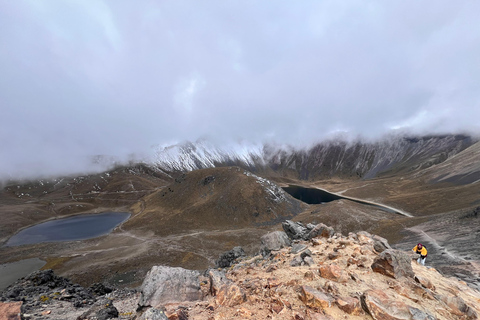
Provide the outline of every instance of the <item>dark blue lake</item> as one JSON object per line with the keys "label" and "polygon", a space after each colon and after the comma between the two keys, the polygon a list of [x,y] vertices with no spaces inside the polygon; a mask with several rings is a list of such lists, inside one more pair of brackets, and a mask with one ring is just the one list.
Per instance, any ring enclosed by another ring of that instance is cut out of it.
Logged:
{"label": "dark blue lake", "polygon": [[54,242],[78,240],[84,240],[110,233],[115,227],[130,217],[130,213],[112,212],[107,213],[82,215],[45,222],[25,229],[21,231],[9,239],[5,246],[14,246],[39,243],[44,242]]}
{"label": "dark blue lake", "polygon": [[290,185],[286,187],[281,188],[295,198],[309,204],[320,204],[342,199],[344,199],[371,206],[376,208],[390,213],[405,214],[392,208],[362,200],[353,198],[345,197],[323,190],[315,188],[308,188],[295,185]]}

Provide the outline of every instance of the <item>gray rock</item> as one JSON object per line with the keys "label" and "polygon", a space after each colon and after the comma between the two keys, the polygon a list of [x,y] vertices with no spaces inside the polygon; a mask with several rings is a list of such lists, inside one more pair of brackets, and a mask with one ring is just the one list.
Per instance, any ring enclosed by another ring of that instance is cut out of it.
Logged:
{"label": "gray rock", "polygon": [[220,255],[218,260],[216,262],[216,267],[221,268],[227,268],[231,266],[235,261],[237,259],[243,256],[245,256],[245,253],[242,247],[238,246],[236,247],[235,247],[231,250],[224,253]]}
{"label": "gray rock", "polygon": [[264,256],[270,252],[271,251],[275,251],[291,245],[291,242],[286,233],[281,231],[274,231],[276,232],[271,232],[261,237],[261,251]]}
{"label": "gray rock", "polygon": [[308,248],[307,247],[307,246],[303,244],[295,244],[293,245],[292,246],[291,253],[294,254],[296,254]]}
{"label": "gray rock", "polygon": [[306,265],[311,266],[315,264],[311,256],[312,254],[312,252],[308,249],[304,251],[299,255],[295,256],[293,260],[289,263],[292,267]]}
{"label": "gray rock", "polygon": [[147,274],[141,287],[141,295],[138,303],[139,307],[146,307],[151,306],[153,307],[162,306],[168,303],[187,301],[191,301],[202,300],[203,296],[201,290],[199,280],[199,272],[176,267],[154,266]]}
{"label": "gray rock", "polygon": [[306,259],[304,258],[308,256],[310,257],[312,256],[312,252],[308,249],[304,251],[300,254],[300,255],[302,259]]}
{"label": "gray rock", "polygon": [[304,264],[308,266],[312,266],[316,264],[315,263],[312,257],[308,256],[307,256],[303,258]]}
{"label": "gray rock", "polygon": [[371,267],[374,272],[377,272],[393,278],[408,277],[413,278],[415,274],[414,273],[411,264],[411,260],[408,254],[400,250],[388,249],[379,254],[375,259]]}
{"label": "gray rock", "polygon": [[295,256],[290,263],[290,266],[294,267],[299,266],[301,266],[303,262],[303,259],[299,256]]}
{"label": "gray rock", "polygon": [[306,239],[309,232],[309,231],[302,223],[298,222],[294,222],[290,220],[287,220],[281,224],[285,232],[289,238],[294,240],[299,239],[307,240]]}
{"label": "gray rock", "polygon": [[388,249],[392,249],[387,240],[384,238],[377,235],[374,235],[372,238],[374,242],[373,247],[374,245],[375,252],[376,250],[379,254],[380,253]]}
{"label": "gray rock", "polygon": [[153,308],[149,308],[146,312],[145,311],[139,319],[140,320],[168,320],[168,318],[163,311]]}
{"label": "gray rock", "polygon": [[305,240],[309,240],[316,237],[321,237],[330,238],[334,236],[335,232],[333,228],[325,225],[326,224],[321,223],[317,225],[307,234],[307,235]]}
{"label": "gray rock", "polygon": [[433,316],[417,308],[411,307],[410,306],[409,310],[412,317],[412,320],[435,320],[437,319]]}
{"label": "gray rock", "polygon": [[210,293],[212,296],[216,296],[217,292],[219,292],[220,288],[224,285],[230,284],[231,282],[230,280],[226,278],[225,272],[213,269],[210,269],[207,271],[207,275],[210,279]]}
{"label": "gray rock", "polygon": [[113,304],[111,300],[105,298],[100,300],[99,300],[87,311],[77,318],[77,320],[86,320],[90,319],[103,320],[113,319],[114,318],[118,318],[119,312]]}

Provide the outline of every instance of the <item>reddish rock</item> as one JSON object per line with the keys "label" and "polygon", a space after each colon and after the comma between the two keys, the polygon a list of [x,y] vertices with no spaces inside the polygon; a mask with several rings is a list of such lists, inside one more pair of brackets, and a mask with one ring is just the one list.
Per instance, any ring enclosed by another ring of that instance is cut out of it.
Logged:
{"label": "reddish rock", "polygon": [[311,313],[310,315],[310,319],[313,320],[335,320],[334,318],[328,315],[317,313]]}
{"label": "reddish rock", "polygon": [[327,279],[338,282],[343,283],[347,282],[349,278],[347,273],[341,268],[335,264],[330,264],[332,265],[320,265],[319,270],[320,276],[326,279]]}
{"label": "reddish rock", "polygon": [[238,305],[242,303],[246,300],[246,296],[244,292],[240,287],[235,284],[231,283],[221,287],[217,294],[216,300],[218,305],[222,305],[232,307]]}
{"label": "reddish rock", "polygon": [[267,281],[267,287],[270,288],[276,287],[280,285],[281,283],[279,279],[272,277],[274,278],[268,278]]}
{"label": "reddish rock", "polygon": [[410,320],[411,316],[409,308],[405,303],[391,299],[381,290],[367,290],[361,298],[363,306],[366,310],[372,317],[375,320]]}
{"label": "reddish rock", "polygon": [[335,260],[335,259],[339,258],[340,254],[337,252],[332,252],[328,254],[328,258],[331,260]]}
{"label": "reddish rock", "polygon": [[375,259],[371,267],[373,271],[393,278],[408,277],[413,278],[414,274],[411,264],[411,260],[408,255],[404,252],[399,250],[388,249],[379,254]]}
{"label": "reddish rock", "polygon": [[327,281],[324,286],[323,288],[325,292],[327,292],[333,295],[337,295],[339,294],[339,290],[337,286],[332,282],[331,281]]}
{"label": "reddish rock", "polygon": [[358,298],[350,297],[340,297],[336,299],[336,303],[339,308],[340,309],[345,312],[352,315],[359,315],[364,314],[364,312],[361,306],[360,300]]}
{"label": "reddish rock", "polygon": [[313,272],[311,271],[307,271],[304,275],[304,277],[305,279],[310,281],[314,280],[315,276]]}
{"label": "reddish rock", "polygon": [[281,312],[284,308],[284,303],[278,300],[274,299],[271,304],[270,307],[271,311],[277,313],[277,314]]}
{"label": "reddish rock", "polygon": [[469,320],[478,319],[478,314],[471,307],[466,304],[464,300],[460,297],[453,296],[439,295],[438,300],[443,302],[449,308],[451,313]]}
{"label": "reddish rock", "polygon": [[21,310],[22,302],[0,302],[0,320],[21,320]]}
{"label": "reddish rock", "polygon": [[416,282],[420,283],[423,287],[429,289],[433,291],[435,291],[435,287],[431,281],[429,279],[421,277],[422,276],[415,276],[414,278]]}
{"label": "reddish rock", "polygon": [[311,239],[317,237],[331,238],[334,234],[334,229],[331,227],[324,225],[326,224],[321,223],[317,225],[308,233],[307,239]]}
{"label": "reddish rock", "polygon": [[309,286],[301,286],[301,293],[300,298],[306,306],[315,310],[321,310],[325,309],[330,308],[334,299],[329,295],[325,293],[319,291]]}

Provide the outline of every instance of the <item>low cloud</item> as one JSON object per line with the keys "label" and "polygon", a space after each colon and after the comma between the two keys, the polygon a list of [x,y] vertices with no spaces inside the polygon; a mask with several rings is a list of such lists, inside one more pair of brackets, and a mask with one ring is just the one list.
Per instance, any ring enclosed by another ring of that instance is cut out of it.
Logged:
{"label": "low cloud", "polygon": [[177,1],[173,2],[85,1],[51,2],[0,0],[0,177],[57,174],[93,169],[91,158],[96,155],[107,155],[124,162],[133,157],[147,159],[157,145],[207,138],[223,143],[242,140],[254,143],[273,141],[301,146],[341,132],[373,139],[396,129],[417,134],[434,133],[479,133],[480,103],[480,29],[476,28],[480,2],[453,3],[448,1],[354,2],[323,1],[281,2],[231,1]]}

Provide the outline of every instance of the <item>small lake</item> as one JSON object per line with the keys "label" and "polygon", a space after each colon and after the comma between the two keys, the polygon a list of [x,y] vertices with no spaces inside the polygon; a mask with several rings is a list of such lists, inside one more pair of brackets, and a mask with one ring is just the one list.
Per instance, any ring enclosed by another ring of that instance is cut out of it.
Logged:
{"label": "small lake", "polygon": [[16,246],[28,244],[32,244],[46,242],[57,242],[89,239],[110,233],[115,227],[129,218],[131,214],[122,212],[109,212],[107,213],[82,215],[54,220],[48,221],[25,229],[10,238],[5,246]]}
{"label": "small lake", "polygon": [[28,275],[33,272],[43,267],[46,263],[46,262],[37,258],[32,258],[15,262],[3,264],[0,265],[0,292],[6,288],[17,280]]}
{"label": "small lake", "polygon": [[309,204],[318,204],[325,203],[337,200],[343,199],[343,197],[336,195],[320,189],[312,188],[308,188],[292,185],[287,187],[283,187],[284,192],[285,191],[295,198]]}
{"label": "small lake", "polygon": [[287,187],[283,187],[282,189],[293,197],[306,203],[311,204],[318,204],[325,203],[337,200],[344,199],[367,205],[368,205],[387,212],[410,216],[410,215],[400,211],[387,206],[382,205],[373,203],[368,201],[346,197],[341,196],[337,194],[331,193],[327,191],[315,188],[308,188],[295,185],[290,185]]}

